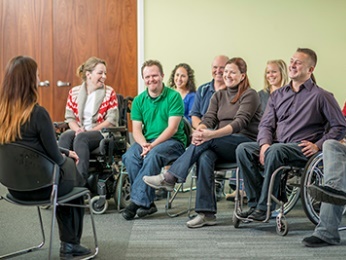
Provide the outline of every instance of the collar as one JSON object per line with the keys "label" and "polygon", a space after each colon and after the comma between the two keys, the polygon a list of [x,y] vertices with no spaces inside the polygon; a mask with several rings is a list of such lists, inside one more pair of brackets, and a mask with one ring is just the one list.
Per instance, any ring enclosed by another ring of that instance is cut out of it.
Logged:
{"label": "collar", "polygon": [[163,84],[163,88],[161,93],[158,97],[154,98],[152,98],[149,94],[148,89],[146,89],[146,98],[151,100],[152,102],[156,102],[166,97],[167,95],[168,88]]}
{"label": "collar", "polygon": [[[310,77],[309,79],[302,84],[299,88],[299,92],[300,91],[304,88],[308,90],[308,91],[312,91],[311,90],[315,85],[315,84]],[[292,81],[290,81],[287,85],[283,87],[286,92],[290,91],[292,88]]]}

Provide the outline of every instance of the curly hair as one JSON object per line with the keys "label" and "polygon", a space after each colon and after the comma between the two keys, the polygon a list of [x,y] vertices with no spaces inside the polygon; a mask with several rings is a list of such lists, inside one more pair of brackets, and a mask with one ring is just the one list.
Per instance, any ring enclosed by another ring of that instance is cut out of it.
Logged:
{"label": "curly hair", "polygon": [[176,72],[178,68],[183,67],[187,72],[188,80],[186,86],[189,92],[196,92],[196,88],[195,81],[194,71],[188,64],[184,63],[179,63],[181,64],[176,65],[172,72],[170,77],[169,80],[168,85],[172,87],[172,88],[176,88],[174,81],[174,77]]}

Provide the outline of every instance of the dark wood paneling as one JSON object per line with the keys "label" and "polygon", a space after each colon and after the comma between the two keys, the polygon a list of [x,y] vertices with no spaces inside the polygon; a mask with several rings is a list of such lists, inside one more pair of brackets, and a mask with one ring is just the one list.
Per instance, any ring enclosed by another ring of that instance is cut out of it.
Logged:
{"label": "dark wood paneling", "polygon": [[[66,82],[70,82],[72,86],[78,85],[81,81],[76,75],[76,70],[81,63],[91,56],[96,56],[107,61],[107,77],[106,84],[113,87],[115,91],[124,95],[136,95],[137,91],[137,37],[136,14],[136,0],[77,0],[73,1],[67,0],[55,0],[53,8],[54,48],[54,85],[59,80]],[[57,121],[63,119],[66,100],[70,87],[54,87],[54,95],[56,102],[54,113],[54,117]]]}
{"label": "dark wood paneling", "polygon": [[[1,59],[0,64],[0,78],[2,82],[5,66],[12,57],[19,55],[25,55],[33,57],[38,63],[41,81],[48,80],[52,83],[53,68],[52,67],[52,23],[52,2],[45,0],[1,0],[0,3],[0,54]],[[45,87],[39,88],[40,97],[39,101],[52,115],[53,107],[53,95],[52,86],[47,88]]]}
{"label": "dark wood paneling", "polygon": [[2,80],[5,67],[10,58],[17,55],[30,55],[38,62],[41,81],[50,80],[50,87],[40,87],[40,104],[46,107],[54,121],[63,120],[67,96],[69,88],[58,88],[56,84],[58,80],[70,82],[72,86],[80,84],[80,80],[75,74],[77,67],[90,56],[96,56],[107,60],[107,79],[106,84],[112,86],[117,92],[127,96],[135,96],[137,92],[137,0],[19,0],[0,0],[0,79]]}

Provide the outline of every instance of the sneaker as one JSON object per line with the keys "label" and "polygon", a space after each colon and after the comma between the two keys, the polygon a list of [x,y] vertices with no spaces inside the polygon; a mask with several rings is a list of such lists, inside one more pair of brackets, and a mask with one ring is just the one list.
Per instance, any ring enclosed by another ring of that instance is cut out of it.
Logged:
{"label": "sneaker", "polygon": [[329,246],[333,244],[330,244],[319,238],[315,236],[309,236],[311,237],[307,237],[302,240],[302,243],[307,247],[318,247]]}
{"label": "sneaker", "polygon": [[309,185],[311,186],[308,186],[308,191],[310,195],[311,196],[315,199],[319,201],[336,205],[340,205],[341,206],[346,205],[346,193],[338,190],[336,190],[328,186]]}
{"label": "sneaker", "polygon": [[155,204],[153,203],[152,202],[149,208],[142,207],[138,208],[137,212],[137,216],[140,218],[144,217],[148,215],[150,215],[158,211],[158,210]]}
{"label": "sneaker", "polygon": [[201,213],[199,213],[196,217],[186,223],[187,227],[192,228],[197,228],[205,226],[212,226],[217,224],[215,216],[209,217],[205,216],[205,214]]}
{"label": "sneaker", "polygon": [[146,184],[155,189],[164,189],[170,192],[172,192],[174,189],[175,184],[172,184],[165,181],[163,173],[158,175],[152,176],[143,176],[143,180]]}

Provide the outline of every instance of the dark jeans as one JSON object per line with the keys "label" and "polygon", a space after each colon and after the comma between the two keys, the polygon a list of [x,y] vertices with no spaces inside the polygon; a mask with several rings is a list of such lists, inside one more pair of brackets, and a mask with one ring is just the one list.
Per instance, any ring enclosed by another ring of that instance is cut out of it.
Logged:
{"label": "dark jeans", "polygon": [[215,193],[215,182],[214,169],[216,161],[234,162],[236,161],[235,150],[240,143],[253,141],[249,138],[240,134],[233,134],[226,136],[210,140],[198,146],[191,144],[187,149],[184,154],[179,157],[171,166],[168,172],[177,178],[179,182],[185,182],[190,167],[195,163],[197,163],[197,182],[196,203],[195,212],[207,212],[216,213],[217,209]]}
{"label": "dark jeans", "polygon": [[[60,241],[68,243],[76,244],[80,244],[80,239],[82,235],[83,226],[84,208],[71,207],[67,206],[58,206],[56,214],[59,230]],[[70,158],[66,158],[66,160],[60,168],[60,178],[58,188],[58,196],[62,196],[70,192],[74,188],[72,187],[78,186],[78,177],[76,169],[75,162]],[[10,193],[15,197],[19,199],[26,200],[40,200],[49,199],[51,192],[52,188],[48,187],[40,190],[28,192],[21,192],[9,190]],[[83,198],[79,198],[68,202],[70,203],[82,205],[84,204]]]}
{"label": "dark jeans", "polygon": [[150,207],[150,204],[154,201],[155,195],[155,190],[144,183],[143,176],[148,176],[160,174],[162,168],[178,158],[185,151],[184,146],[181,142],[174,139],[169,139],[156,146],[144,157],[141,156],[142,148],[138,143],[134,143],[121,158],[126,167],[131,184],[131,201],[138,205],[146,207]]}
{"label": "dark jeans", "polygon": [[75,132],[76,131],[68,130],[62,134],[59,139],[59,143],[58,143],[60,147],[75,151],[79,157],[79,162],[77,165],[77,169],[79,173],[83,175],[86,181],[89,176],[89,166],[90,152],[99,147],[100,141],[104,138],[99,131],[95,131],[81,132],[76,137]]}
{"label": "dark jeans", "polygon": [[[250,143],[246,143],[239,145],[236,151],[237,157],[237,162],[239,169],[239,173],[243,175],[243,179],[245,187],[246,194],[248,198],[248,206],[259,209],[260,210],[267,211],[267,203],[270,180],[273,172],[281,166],[288,166],[290,165],[298,167],[304,167],[308,159],[301,151],[302,148],[296,143],[275,143],[270,146],[265,153],[264,170],[261,170],[261,167],[259,163],[259,158],[260,148],[257,142],[252,142]],[[280,175],[279,173],[274,181],[273,195],[277,197],[278,195],[280,183]],[[275,203],[273,203],[271,210],[275,210]]]}

